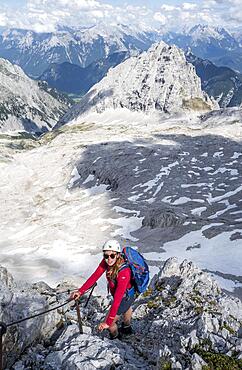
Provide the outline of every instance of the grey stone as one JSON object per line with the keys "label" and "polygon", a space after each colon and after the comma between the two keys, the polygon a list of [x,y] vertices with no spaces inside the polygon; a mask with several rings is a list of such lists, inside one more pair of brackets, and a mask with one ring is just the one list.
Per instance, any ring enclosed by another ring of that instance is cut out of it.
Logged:
{"label": "grey stone", "polygon": [[[218,288],[217,284],[207,273],[203,272],[191,262],[187,261],[180,263],[174,258],[169,258],[161,268],[159,273],[154,276],[151,283],[152,287],[152,292],[150,296],[144,297],[140,296],[135,302],[134,307],[133,324],[135,335],[111,341],[107,338],[107,333],[98,333],[96,329],[98,322],[104,319],[105,314],[100,311],[103,303],[103,298],[99,296],[92,297],[89,308],[81,310],[84,333],[80,335],[76,317],[72,312],[62,313],[62,317],[72,318],[73,325],[65,325],[53,344],[45,349],[42,345],[33,345],[38,336],[31,335],[29,339],[30,349],[26,351],[26,339],[22,338],[20,344],[22,349],[14,351],[14,359],[18,357],[20,352],[24,352],[16,366],[31,366],[36,369],[41,368],[48,370],[83,369],[97,369],[101,368],[110,369],[115,365],[117,369],[140,369],[155,370],[158,363],[169,362],[174,369],[186,369],[189,361],[192,369],[200,370],[205,363],[194,351],[197,345],[207,351],[211,350],[226,354],[231,354],[233,350],[241,351],[241,339],[238,335],[240,325],[240,314],[241,303],[237,298],[226,296]],[[49,332],[46,328],[46,323],[42,322],[37,332],[40,339],[40,333],[46,337]],[[29,334],[36,328],[36,324],[29,323]],[[22,297],[28,298],[29,291],[26,287]],[[42,289],[48,293],[48,288],[41,284]],[[20,298],[15,296],[14,290],[13,301]],[[20,303],[20,309],[24,311],[24,306]],[[50,316],[48,320],[54,320]],[[226,329],[226,325],[232,329]],[[235,316],[231,315],[232,311]]]}
{"label": "grey stone", "polygon": [[196,353],[195,352],[192,356],[191,361],[192,370],[202,370],[203,366],[207,365],[207,363]]}

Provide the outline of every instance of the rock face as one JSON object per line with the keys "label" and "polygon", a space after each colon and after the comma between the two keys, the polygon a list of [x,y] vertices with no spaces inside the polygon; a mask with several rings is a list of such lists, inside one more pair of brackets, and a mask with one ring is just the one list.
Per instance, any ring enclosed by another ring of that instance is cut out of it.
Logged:
{"label": "rock face", "polygon": [[1,91],[0,102],[0,131],[22,130],[30,132],[42,132],[50,130],[56,123],[63,114],[67,111],[71,104],[63,97],[56,93],[48,91],[46,87],[39,85],[38,82],[34,81],[27,77],[21,68],[4,59],[0,59],[0,87]]}
{"label": "rock face", "polygon": [[[78,334],[77,325],[65,326],[65,328],[53,346],[44,349],[41,344],[28,350],[15,365],[14,369],[24,369],[27,364],[32,368],[50,370],[84,369],[88,370],[97,369],[142,369],[149,370],[170,368],[183,370],[196,369],[201,370],[203,365],[209,368],[220,365],[222,369],[235,370],[241,368],[242,354],[242,303],[237,299],[224,295],[215,281],[208,274],[203,272],[192,263],[186,260],[179,264],[176,258],[170,258],[164,264],[157,275],[152,279],[149,289],[145,294],[135,301],[133,324],[135,334],[128,337],[123,335],[121,340],[110,341],[106,333],[98,334],[95,327],[105,316],[108,304],[103,298],[97,296],[92,298],[88,309],[81,308],[84,334]],[[64,317],[70,321],[74,322],[76,318],[73,312],[69,311]]]}
{"label": "rock face", "polygon": [[[49,304],[54,302],[51,289],[44,283],[32,286],[22,283],[15,283],[12,276],[4,267],[0,266],[0,321],[8,324],[26,317],[34,313],[42,311],[49,308]],[[53,312],[18,324],[9,327],[3,341],[4,351],[4,362],[5,366],[11,366],[25,349],[33,344],[43,339],[45,335],[50,335],[56,330],[56,325],[60,319],[59,312],[55,311]]]}
{"label": "rock face", "polygon": [[[169,361],[174,368],[187,369],[191,367],[201,369],[198,364],[203,362],[198,358],[201,357],[210,367],[212,362],[212,353],[223,354],[230,356],[235,352],[237,353],[237,359],[241,359],[242,355],[242,341],[241,337],[242,313],[242,302],[238,299],[233,299],[221,293],[220,289],[216,282],[210,276],[199,269],[192,263],[185,260],[183,263],[179,264],[175,258],[170,258],[165,263],[159,274],[153,278],[149,292],[150,296],[150,301],[137,309],[137,313],[146,312],[149,324],[142,332],[146,332],[147,338],[156,338],[160,348],[160,362]],[[238,361],[237,366],[242,364]],[[219,355],[217,359],[219,363]]]}
{"label": "rock face", "polygon": [[54,347],[54,351],[47,356],[44,362],[44,368],[51,370],[59,369],[68,370],[74,366],[77,369],[84,369],[88,370],[99,369],[123,369],[127,370],[146,369],[151,368],[145,360],[144,360],[135,353],[134,349],[127,344],[118,343],[114,343],[107,338],[101,339],[103,338],[89,334],[79,335],[75,327],[68,327],[64,334],[59,339]]}
{"label": "rock face", "polygon": [[163,42],[154,45],[147,51],[136,57],[132,57],[108,72],[107,76],[102,79],[99,83],[93,86],[83,98],[80,103],[68,112],[61,122],[67,122],[71,120],[85,115],[91,112],[101,113],[108,109],[114,109],[125,108],[131,111],[150,113],[175,113],[183,111],[186,109],[194,111],[205,111],[217,107],[201,89],[201,83],[194,70],[194,67],[186,61],[184,54],[181,50],[174,46],[169,46]]}

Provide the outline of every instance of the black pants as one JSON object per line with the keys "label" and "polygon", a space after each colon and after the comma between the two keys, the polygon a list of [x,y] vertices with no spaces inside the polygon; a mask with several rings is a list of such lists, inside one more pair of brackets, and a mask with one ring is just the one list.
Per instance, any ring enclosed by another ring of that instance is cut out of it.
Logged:
{"label": "black pants", "polygon": [[117,315],[120,315],[125,313],[131,306],[134,303],[135,299],[135,295],[134,295],[130,297],[125,295],[122,300],[120,304],[119,308],[117,312]]}

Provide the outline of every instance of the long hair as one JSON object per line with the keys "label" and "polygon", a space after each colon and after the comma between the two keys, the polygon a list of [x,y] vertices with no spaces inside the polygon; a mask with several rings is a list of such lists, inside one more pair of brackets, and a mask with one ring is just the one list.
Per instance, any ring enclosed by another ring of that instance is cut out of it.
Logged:
{"label": "long hair", "polygon": [[116,261],[114,265],[110,267],[109,268],[107,272],[107,278],[108,276],[111,280],[115,280],[118,274],[118,272],[122,264],[125,262],[124,259],[120,253],[117,256],[117,257]]}

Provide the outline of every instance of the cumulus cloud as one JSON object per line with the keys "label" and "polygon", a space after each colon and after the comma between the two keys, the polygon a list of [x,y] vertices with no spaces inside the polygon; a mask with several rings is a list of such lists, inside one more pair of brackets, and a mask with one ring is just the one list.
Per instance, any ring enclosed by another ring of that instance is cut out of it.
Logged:
{"label": "cumulus cloud", "polygon": [[26,0],[26,4],[24,8],[13,11],[6,7],[4,8],[0,5],[0,26],[16,27],[32,29],[39,32],[55,30],[58,24],[72,26],[90,26],[101,21],[110,25],[115,23],[132,24],[141,28],[146,29],[150,27],[173,29],[177,31],[185,27],[188,28],[198,23],[205,23],[211,25],[222,25],[226,27],[235,26],[242,22],[241,0],[189,0],[182,2],[178,0],[171,5],[166,3],[158,6],[154,9],[149,8],[149,6],[136,6],[126,3],[122,6],[117,6],[111,5],[111,0]]}
{"label": "cumulus cloud", "polygon": [[[225,18],[224,16],[225,22],[226,22],[235,26],[241,26],[242,20],[242,16],[241,1],[239,0],[228,0],[228,3],[229,11],[225,13]],[[223,3],[225,7],[227,5]]]}
{"label": "cumulus cloud", "polygon": [[[113,6],[105,2],[105,0],[48,0],[26,0],[26,4],[24,8],[13,11],[8,9],[6,17],[7,17],[5,24],[10,27],[27,28],[38,32],[47,31],[53,31],[59,25],[78,26],[91,26],[102,21],[110,25],[115,23],[132,24],[144,28],[149,28],[154,25],[154,19],[156,20],[156,24],[159,26],[165,22],[165,18],[161,15],[154,18],[154,11],[145,6],[134,6],[127,4],[123,6]],[[2,9],[0,4],[0,15]],[[24,13],[26,17],[22,17]]]}
{"label": "cumulus cloud", "polygon": [[95,0],[71,0],[73,1],[65,0],[28,0],[26,8],[27,8],[27,15],[26,19],[31,21],[33,27],[38,28],[42,24],[44,20],[39,21],[39,14],[44,14],[48,15],[48,22],[45,22],[46,26],[52,28],[58,24],[80,25],[84,24],[89,25],[94,23],[101,19],[105,18],[105,15],[110,11],[112,13],[113,7],[107,4],[101,4]]}
{"label": "cumulus cloud", "polygon": [[2,27],[6,26],[7,22],[7,19],[6,14],[2,13],[1,15],[0,13],[0,26],[4,26]]}
{"label": "cumulus cloud", "polygon": [[161,11],[162,10],[166,12],[172,12],[177,9],[175,6],[172,6],[167,4],[163,4],[161,7]]}
{"label": "cumulus cloud", "polygon": [[158,21],[161,25],[165,25],[167,21],[167,19],[164,15],[159,12],[155,12],[157,13],[154,13],[154,20]]}
{"label": "cumulus cloud", "polygon": [[192,10],[196,8],[197,6],[197,4],[193,3],[186,3],[188,2],[182,4],[182,8],[185,10]]}
{"label": "cumulus cloud", "polygon": [[[176,31],[180,24],[180,28],[189,28],[198,23],[211,25],[212,26],[222,26],[230,29],[237,26],[241,24],[242,20],[242,15],[241,0],[194,0],[190,2],[186,1],[180,4],[173,6],[166,4],[164,4],[159,8],[167,15],[168,19],[167,23],[169,24],[171,28],[176,29]],[[179,25],[176,23],[179,18]]]}

